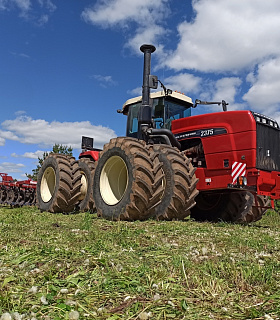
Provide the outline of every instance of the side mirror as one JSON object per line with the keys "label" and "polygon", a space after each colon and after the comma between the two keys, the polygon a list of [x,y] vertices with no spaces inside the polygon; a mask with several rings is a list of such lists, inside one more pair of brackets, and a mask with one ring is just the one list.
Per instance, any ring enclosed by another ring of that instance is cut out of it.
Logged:
{"label": "side mirror", "polygon": [[158,77],[153,75],[149,75],[149,88],[153,89],[157,89],[158,87]]}

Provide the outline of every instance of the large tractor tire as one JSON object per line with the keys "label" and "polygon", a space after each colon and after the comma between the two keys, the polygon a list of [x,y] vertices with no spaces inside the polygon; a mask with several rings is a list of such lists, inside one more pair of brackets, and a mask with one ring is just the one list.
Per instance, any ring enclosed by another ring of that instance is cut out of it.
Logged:
{"label": "large tractor tire", "polygon": [[198,221],[209,221],[213,222],[218,221],[221,217],[230,200],[230,193],[221,194],[223,193],[210,193],[200,192],[196,199],[196,204],[191,210],[191,217]]}
{"label": "large tractor tire", "polygon": [[250,216],[247,217],[247,221],[245,222],[254,222],[260,220],[262,217],[271,206],[271,201],[269,197],[268,196],[256,195],[254,198],[253,204]]}
{"label": "large tractor tire", "polygon": [[79,211],[83,212],[88,211],[93,212],[96,210],[93,197],[93,179],[94,171],[96,166],[96,162],[88,158],[81,158],[77,163],[78,165],[76,169],[80,171],[81,186],[80,191],[79,203],[78,205]]}
{"label": "large tractor tire", "polygon": [[191,208],[195,206],[195,199],[198,194],[196,187],[198,180],[195,175],[196,170],[192,165],[190,160],[182,153],[178,149],[165,145],[154,145],[152,158],[155,166],[155,178],[153,199],[150,201],[155,203],[152,215],[159,220],[181,220],[190,215],[191,211]]}
{"label": "large tractor tire", "polygon": [[[52,154],[46,158],[39,172],[37,182],[37,203],[40,210],[56,213],[68,213],[74,211],[78,200],[77,200],[80,195],[78,191],[80,187],[80,182],[73,174],[74,171],[78,174],[74,169],[75,164],[75,159],[69,156],[58,154]],[[33,197],[30,201],[32,203]]]}
{"label": "large tractor tire", "polygon": [[270,201],[268,197],[261,196],[257,195],[256,197],[248,191],[241,191],[237,192],[233,191],[234,192],[222,193],[200,193],[196,200],[197,204],[192,210],[191,215],[195,220],[202,221],[224,221],[244,224],[254,222],[260,220],[263,214],[267,211],[270,206]]}
{"label": "large tractor tire", "polygon": [[93,187],[93,196],[97,210],[97,215],[110,220],[126,220],[130,221],[139,220],[144,220],[150,217],[150,213],[149,208],[153,190],[152,186],[154,181],[153,166],[148,148],[144,142],[132,138],[124,137],[113,138],[107,145],[105,145],[97,163],[94,176]]}
{"label": "large tractor tire", "polygon": [[251,192],[246,191],[243,191],[239,192],[231,192],[229,196],[229,200],[226,207],[224,211],[219,218],[224,221],[232,222],[237,223],[244,223],[253,222],[252,215],[252,208],[254,201],[254,197]]}

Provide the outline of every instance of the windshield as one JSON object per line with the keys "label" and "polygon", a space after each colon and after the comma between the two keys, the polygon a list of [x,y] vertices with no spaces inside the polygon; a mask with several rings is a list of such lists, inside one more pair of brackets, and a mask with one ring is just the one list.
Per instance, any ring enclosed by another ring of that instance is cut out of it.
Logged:
{"label": "windshield", "polygon": [[[160,97],[162,98],[153,99],[153,106],[152,113],[154,125],[154,128],[160,129],[161,128],[165,128],[171,130],[171,124],[173,120],[177,119],[191,116],[191,105],[189,106],[183,105],[178,102],[173,100],[169,100],[168,97]],[[129,109],[127,125],[127,136],[137,137],[138,127],[138,112],[142,102],[138,102],[129,106]]]}

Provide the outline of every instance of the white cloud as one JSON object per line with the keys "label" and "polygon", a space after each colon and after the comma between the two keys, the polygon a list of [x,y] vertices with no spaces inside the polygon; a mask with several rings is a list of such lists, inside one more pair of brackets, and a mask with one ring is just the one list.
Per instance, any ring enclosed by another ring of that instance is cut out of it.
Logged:
{"label": "white cloud", "polygon": [[141,96],[142,94],[142,87],[137,87],[131,90],[128,90],[127,93],[132,96],[135,97]]}
{"label": "white cloud", "polygon": [[185,73],[180,73],[180,74],[166,78],[164,81],[164,85],[168,88],[181,92],[184,92],[187,96],[191,93],[198,93],[200,88],[199,88],[202,79],[200,77],[196,77],[191,74]]}
{"label": "white cloud", "polygon": [[25,166],[24,164],[18,163],[19,164],[8,162],[4,162],[0,163],[0,172],[12,174],[13,173],[17,173],[22,172],[22,168],[26,167]]}
{"label": "white cloud", "polygon": [[85,9],[82,14],[82,18],[87,22],[105,27],[113,26],[117,24],[124,25],[128,22],[132,21],[137,22],[141,24],[152,22],[157,12],[160,16],[165,10],[163,5],[167,3],[167,0],[144,0],[140,1],[122,0],[99,0],[93,7]]}
{"label": "white cloud", "polygon": [[45,14],[44,14],[40,16],[37,22],[37,25],[40,26],[44,25],[45,24],[49,21],[49,15]]}
{"label": "white cloud", "polygon": [[19,8],[23,11],[27,11],[31,9],[31,1],[29,0],[11,0],[11,2],[15,2],[13,3],[19,7],[17,8]]}
{"label": "white cloud", "polygon": [[270,0],[269,3],[261,0],[193,0],[193,8],[196,14],[194,20],[189,22],[185,21],[178,26],[179,42],[175,51],[168,54],[168,59],[161,62],[176,70],[189,69],[194,69],[202,71],[235,71],[243,68],[250,67],[271,55],[280,55],[280,49],[279,45],[280,39],[280,33],[275,31],[280,29],[280,0]]}
{"label": "white cloud", "polygon": [[213,96],[212,99],[216,101],[226,100],[230,103],[234,102],[238,89],[242,83],[241,79],[240,79],[236,77],[224,77],[226,78],[219,79],[216,83],[215,85],[216,91]]}
{"label": "white cloud", "polygon": [[0,146],[4,146],[5,144],[5,138],[0,137]]}
{"label": "white cloud", "polygon": [[23,59],[28,59],[31,57],[29,55],[22,53],[11,52],[12,55],[16,57],[25,58]]}
{"label": "white cloud", "polygon": [[[227,108],[232,111],[235,110],[241,110],[245,108],[245,104],[237,103],[235,103],[235,99],[239,92],[242,81],[240,78],[236,77],[225,77],[225,78],[218,79],[214,85],[214,87],[213,94],[211,98],[211,101],[222,102],[220,101],[224,100],[229,104]],[[221,111],[221,109],[217,109],[217,107],[215,107],[214,111],[217,112],[217,111]]]}
{"label": "white cloud", "polygon": [[41,7],[44,7],[51,12],[54,12],[56,9],[57,8],[51,0],[37,0]]}
{"label": "white cloud", "polygon": [[0,10],[10,11],[13,10],[19,10],[19,16],[23,18],[28,21],[33,21],[36,25],[41,26],[47,23],[49,19],[50,14],[56,10],[56,7],[51,0],[0,0]]}
{"label": "white cloud", "polygon": [[25,16],[32,7],[31,1],[29,0],[0,0],[0,9],[9,11],[13,9],[19,9],[20,11],[20,16]]}
{"label": "white cloud", "polygon": [[0,131],[0,143],[2,138],[3,139],[18,141],[27,144],[38,144],[45,147],[51,147],[56,143],[70,146],[77,149],[80,149],[81,141],[81,136],[88,136],[94,138],[95,147],[100,148],[112,138],[117,136],[112,129],[104,127],[100,125],[98,126],[92,125],[89,121],[77,122],[59,122],[57,121],[49,122],[39,119],[35,120],[27,116],[20,116],[13,120],[6,120],[1,124],[2,128]]}
{"label": "white cloud", "polygon": [[279,58],[271,59],[263,63],[258,66],[257,74],[251,73],[246,79],[251,82],[252,85],[248,92],[242,98],[249,103],[251,107],[255,110],[266,114],[267,115],[274,117],[276,111],[280,105],[280,56]]}
{"label": "white cloud", "polygon": [[[164,29],[162,26],[163,21],[170,11],[168,5],[169,0],[143,0],[139,1],[123,0],[99,0],[94,6],[86,8],[82,13],[82,18],[85,22],[100,26],[104,28],[110,28],[118,26],[124,29],[129,38],[127,45],[138,52],[141,44],[149,42],[154,42],[164,34]],[[136,24],[136,30],[129,30],[130,24]]]}
{"label": "white cloud", "polygon": [[19,155],[15,153],[12,153],[11,156],[16,158],[20,157],[34,159],[38,159],[39,157],[42,158],[45,151],[38,150],[34,152],[26,152],[22,155]]}
{"label": "white cloud", "polygon": [[112,76],[93,75],[89,77],[96,80],[97,80],[102,87],[107,88],[108,86],[112,86],[113,84],[113,86],[117,85],[117,82],[113,80]]}
{"label": "white cloud", "polygon": [[[141,45],[145,43],[150,44],[156,43],[163,35],[167,33],[167,31],[161,26],[154,24],[153,25],[143,26],[139,27],[135,32],[134,36],[130,38],[126,46],[132,48],[136,53],[140,54],[140,50],[139,49]],[[158,46],[157,49],[156,53],[157,55],[160,51],[160,46]]]}

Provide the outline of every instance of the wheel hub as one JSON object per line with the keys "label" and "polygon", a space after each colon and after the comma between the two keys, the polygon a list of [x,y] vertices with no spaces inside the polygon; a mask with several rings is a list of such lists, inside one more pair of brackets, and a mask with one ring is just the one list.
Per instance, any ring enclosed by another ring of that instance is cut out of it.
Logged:
{"label": "wheel hub", "polygon": [[44,172],[41,183],[41,187],[40,189],[42,201],[46,203],[50,201],[54,193],[56,185],[56,177],[54,169],[52,167],[48,167]]}
{"label": "wheel hub", "polygon": [[128,170],[126,165],[124,161],[121,157],[117,156],[113,156],[108,159],[102,169],[100,177],[100,193],[105,203],[109,205],[115,205],[120,202],[124,195],[126,191],[128,183]]}

